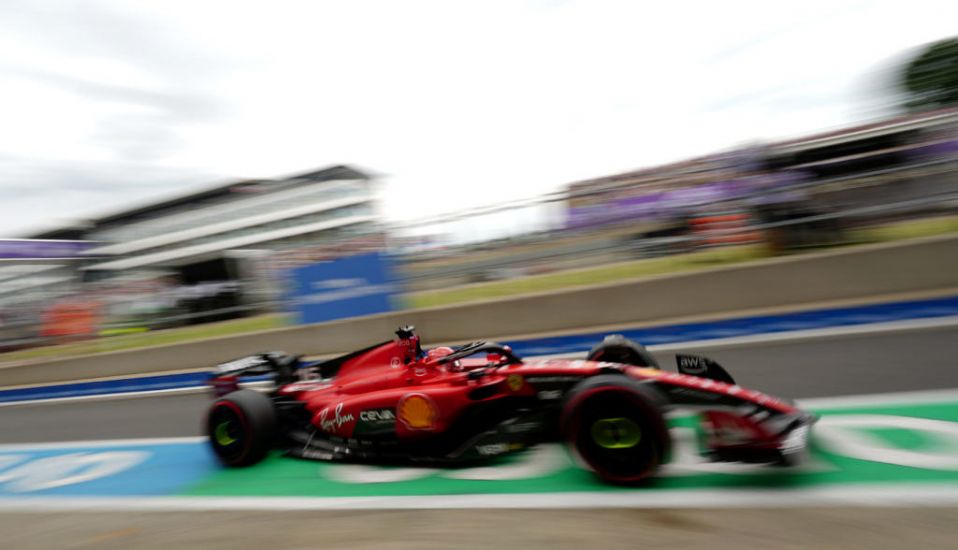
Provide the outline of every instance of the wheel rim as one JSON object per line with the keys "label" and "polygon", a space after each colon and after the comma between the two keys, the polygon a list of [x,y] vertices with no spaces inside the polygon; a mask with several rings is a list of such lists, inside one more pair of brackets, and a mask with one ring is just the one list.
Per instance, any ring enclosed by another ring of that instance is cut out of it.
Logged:
{"label": "wheel rim", "polygon": [[228,402],[224,402],[214,408],[211,412],[209,420],[209,435],[215,451],[225,460],[231,463],[242,458],[246,452],[248,440],[245,420],[236,406]]}
{"label": "wheel rim", "polygon": [[218,445],[225,447],[235,443],[238,439],[236,432],[236,427],[234,422],[230,420],[226,420],[217,424],[214,430],[214,437]]}
{"label": "wheel rim", "polygon": [[588,396],[579,405],[579,414],[573,425],[571,436],[576,443],[576,451],[595,471],[608,480],[620,482],[631,482],[639,480],[651,474],[661,459],[660,447],[653,433],[654,425],[642,414],[640,402],[626,392],[611,390]]}
{"label": "wheel rim", "polygon": [[592,425],[590,432],[592,437],[596,444],[605,449],[627,449],[635,447],[641,441],[642,431],[636,423],[626,417],[616,417],[612,418],[603,418],[595,421]]}

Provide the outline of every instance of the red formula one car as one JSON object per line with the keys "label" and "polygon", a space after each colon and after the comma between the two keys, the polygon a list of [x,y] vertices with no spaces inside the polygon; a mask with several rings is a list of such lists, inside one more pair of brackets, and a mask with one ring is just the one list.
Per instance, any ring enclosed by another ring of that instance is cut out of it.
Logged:
{"label": "red formula one car", "polygon": [[[423,351],[411,326],[396,331],[398,338],[330,360],[310,363],[282,353],[256,355],[219,365],[210,383],[219,397],[207,413],[206,428],[214,452],[227,466],[246,466],[260,461],[275,447],[302,458],[336,461],[459,463],[477,461],[521,450],[544,441],[564,440],[582,463],[608,482],[631,483],[647,477],[669,458],[671,442],[664,415],[675,407],[700,410],[705,444],[713,460],[792,464],[803,455],[814,416],[783,400],[737,386],[725,370],[707,358],[678,354],[678,373],[664,372],[643,347],[620,336],[609,336],[583,359],[522,360],[507,346],[486,342]],[[239,388],[240,376],[269,375],[276,387],[267,393]]]}

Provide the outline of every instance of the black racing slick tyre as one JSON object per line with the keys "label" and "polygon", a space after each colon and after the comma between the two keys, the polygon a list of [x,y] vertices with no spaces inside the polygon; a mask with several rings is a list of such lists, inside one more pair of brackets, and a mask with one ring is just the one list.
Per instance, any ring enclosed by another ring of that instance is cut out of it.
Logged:
{"label": "black racing slick tyre", "polygon": [[270,398],[263,394],[252,390],[240,390],[226,395],[216,401],[211,407],[207,416],[206,431],[213,451],[224,465],[235,467],[252,465],[262,460],[273,446],[276,434],[277,417],[275,409]]}
{"label": "black racing slick tyre", "polygon": [[571,391],[563,407],[560,422],[560,430],[571,451],[589,468],[605,481],[620,484],[631,484],[641,481],[654,474],[660,465],[667,461],[671,448],[671,440],[663,413],[665,400],[654,388],[621,375],[604,375],[585,380]]}
{"label": "black racing slick tyre", "polygon": [[609,335],[601,343],[592,348],[587,357],[591,361],[601,361],[625,364],[641,367],[659,368],[657,361],[647,349],[637,342],[628,339],[620,335]]}

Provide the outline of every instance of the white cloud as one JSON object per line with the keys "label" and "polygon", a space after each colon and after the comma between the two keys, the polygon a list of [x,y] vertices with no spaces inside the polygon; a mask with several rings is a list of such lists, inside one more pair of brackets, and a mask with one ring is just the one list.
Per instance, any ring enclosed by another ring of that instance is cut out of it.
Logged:
{"label": "white cloud", "polygon": [[709,152],[759,139],[794,135],[852,122],[861,115],[863,75],[904,49],[950,34],[958,6],[951,2],[711,2],[234,2],[31,2],[0,9],[0,156],[0,197],[13,179],[32,177],[48,197],[73,195],[65,162],[104,181],[104,191],[81,200],[49,200],[44,215],[26,214],[12,194],[5,199],[0,231],[9,232],[38,221],[87,216],[129,199],[161,193],[163,176],[177,189],[218,176],[271,176],[347,161],[388,175],[384,198],[391,219],[545,193],[573,180]]}

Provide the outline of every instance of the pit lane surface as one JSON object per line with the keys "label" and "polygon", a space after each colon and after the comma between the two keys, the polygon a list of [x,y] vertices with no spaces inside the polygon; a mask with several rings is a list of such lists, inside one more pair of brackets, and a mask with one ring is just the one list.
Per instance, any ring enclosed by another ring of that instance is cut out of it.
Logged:
{"label": "pit lane surface", "polygon": [[[753,343],[733,346],[697,347],[693,353],[707,355],[723,364],[741,385],[784,397],[804,398],[949,388],[958,388],[958,368],[954,368],[954,357],[958,356],[958,327],[944,327],[850,335],[835,335],[806,340]],[[206,394],[171,394],[164,395],[13,405],[0,408],[0,443],[63,441],[200,435],[202,418],[210,400]],[[662,365],[670,369],[675,359],[673,353],[655,353]]]}
{"label": "pit lane surface", "polygon": [[551,550],[663,548],[699,549],[805,549],[954,548],[955,510],[951,508],[924,508],[772,509],[762,508],[727,510],[706,509],[612,510],[603,509],[537,510],[454,510],[305,512],[301,511],[268,512],[146,513],[131,512],[29,513],[0,514],[0,530],[10,548],[24,549],[81,548],[151,549],[190,548],[256,549],[271,548],[347,548],[353,550],[407,549],[411,550],[472,549],[480,550],[546,548]]}
{"label": "pit lane surface", "polygon": [[[952,548],[958,533],[955,507],[883,507],[866,507],[697,509],[693,508],[509,510],[405,510],[160,512],[135,510],[44,512],[9,509],[0,514],[0,537],[12,548],[159,548],[182,547],[222,548],[303,547],[350,548],[578,548],[600,546],[607,548],[670,547],[722,549],[747,547],[806,548]],[[958,351],[958,327],[825,338],[811,340],[762,343],[712,349],[697,346],[695,353],[710,355],[727,366],[743,385],[798,398],[958,387],[958,373],[953,359]],[[209,397],[200,394],[168,395],[153,397],[133,397],[0,407],[0,438],[3,442],[125,438],[196,435]],[[669,353],[656,354],[665,365],[674,360]]]}

